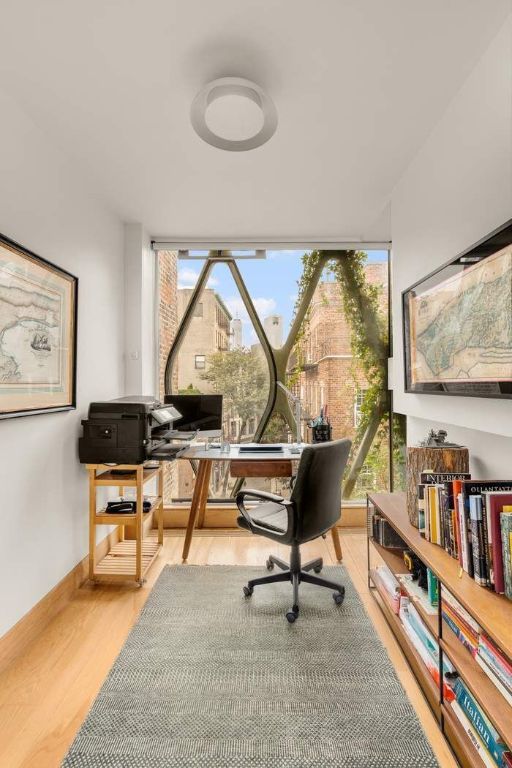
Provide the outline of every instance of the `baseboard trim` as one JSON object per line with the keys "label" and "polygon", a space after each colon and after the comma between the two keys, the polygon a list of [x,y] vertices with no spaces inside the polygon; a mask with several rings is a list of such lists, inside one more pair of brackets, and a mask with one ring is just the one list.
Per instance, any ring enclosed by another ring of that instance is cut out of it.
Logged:
{"label": "baseboard trim", "polygon": [[[28,645],[35,639],[50,622],[70,601],[74,592],[88,579],[88,555],[69,572],[69,573],[5,634],[0,639],[0,673],[18,657],[23,654]],[[118,540],[118,530],[117,528],[97,544],[96,551],[96,559],[101,559]]]}
{"label": "baseboard trim", "polygon": [[[203,529],[224,529],[237,528],[236,519],[239,511],[232,505],[223,506],[219,505],[211,505],[206,508]],[[187,525],[189,513],[189,508],[186,504],[164,507],[164,528],[171,529],[184,529]],[[338,527],[343,528],[366,528],[366,507],[357,506],[348,507],[344,506]]]}

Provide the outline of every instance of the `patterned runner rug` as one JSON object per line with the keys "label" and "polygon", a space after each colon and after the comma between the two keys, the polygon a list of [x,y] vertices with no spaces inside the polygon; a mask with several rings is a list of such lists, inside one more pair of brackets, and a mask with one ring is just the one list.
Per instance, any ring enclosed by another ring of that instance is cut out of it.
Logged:
{"label": "patterned runner rug", "polygon": [[299,620],[290,625],[283,615],[291,603],[291,585],[283,583],[255,588],[252,598],[242,596],[242,585],[266,569],[225,566],[169,566],[164,569],[64,761],[65,768],[342,768],[434,768],[438,765],[420,725],[382,645],[345,570],[340,567],[325,567],[325,575],[346,584],[346,599],[340,607],[335,605],[330,591],[302,583]]}

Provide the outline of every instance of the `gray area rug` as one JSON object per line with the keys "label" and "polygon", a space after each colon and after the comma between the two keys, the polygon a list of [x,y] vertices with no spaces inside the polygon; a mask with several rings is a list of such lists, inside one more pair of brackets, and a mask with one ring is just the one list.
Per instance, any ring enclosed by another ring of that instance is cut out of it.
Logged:
{"label": "gray area rug", "polygon": [[282,583],[255,588],[252,598],[242,597],[243,583],[266,569],[222,566],[177,566],[164,569],[62,765],[68,768],[338,768],[352,765],[364,768],[432,768],[439,766],[383,647],[344,568],[324,568],[325,573],[347,585],[344,605],[335,606],[331,591],[302,583],[300,618],[290,626],[283,615],[291,602],[291,585]]}

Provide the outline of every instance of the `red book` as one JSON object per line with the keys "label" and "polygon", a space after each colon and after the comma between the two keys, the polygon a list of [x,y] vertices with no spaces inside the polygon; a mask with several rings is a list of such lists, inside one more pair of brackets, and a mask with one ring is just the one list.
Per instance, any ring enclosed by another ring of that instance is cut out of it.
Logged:
{"label": "red book", "polygon": [[512,768],[512,753],[510,752],[504,752],[502,756],[502,763],[504,767],[508,768]]}
{"label": "red book", "polygon": [[498,493],[488,495],[490,510],[491,533],[492,545],[492,554],[494,577],[494,588],[497,593],[503,594],[505,590],[503,560],[503,554],[500,521],[500,515],[504,505],[512,505],[512,493]]}
{"label": "red book", "polygon": [[503,653],[487,636],[482,633],[480,636],[480,641],[482,644],[495,659],[499,661],[505,670],[512,676],[512,665],[510,661]]}

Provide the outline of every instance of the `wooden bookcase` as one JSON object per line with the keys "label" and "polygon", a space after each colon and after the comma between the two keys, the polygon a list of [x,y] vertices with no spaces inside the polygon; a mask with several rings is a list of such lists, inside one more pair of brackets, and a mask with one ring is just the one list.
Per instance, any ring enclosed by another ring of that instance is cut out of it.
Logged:
{"label": "wooden bookcase", "polygon": [[[163,544],[163,465],[148,467],[141,465],[117,465],[113,467],[100,464],[88,464],[89,480],[89,579],[94,582],[101,581],[122,581],[133,580],[141,586],[144,582],[146,573],[158,554]],[[122,515],[107,513],[105,509],[97,510],[97,487],[118,487],[121,497],[125,488],[136,488],[136,513]],[[118,526],[119,540],[100,561],[96,563],[96,529],[98,525]],[[157,478],[157,496],[151,498],[151,507],[147,512],[143,512],[144,486],[153,478]],[[158,533],[156,538],[144,538],[144,529],[151,524],[157,514]],[[134,539],[125,539],[125,530],[126,526],[134,531]],[[113,474],[113,469],[128,473],[123,475]]]}
{"label": "wooden bookcase", "polygon": [[[443,589],[448,590],[471,615],[484,631],[508,656],[512,658],[512,601],[478,585],[467,573],[461,571],[458,561],[453,558],[441,547],[426,541],[409,521],[404,493],[375,493],[368,496],[367,517],[368,569],[369,586],[413,671],[424,694],[460,764],[465,768],[483,768],[484,764],[449,705],[443,702],[442,658],[445,654],[481,708],[508,746],[512,750],[512,708],[442,618]],[[385,549],[373,540],[371,521],[374,508],[386,519],[407,545],[439,579],[439,603],[436,615],[428,614],[419,601],[412,598],[414,606],[440,645],[440,684],[434,681],[407,635],[400,620],[381,596],[377,582],[371,578],[372,549],[395,575],[408,572],[400,550]]]}

